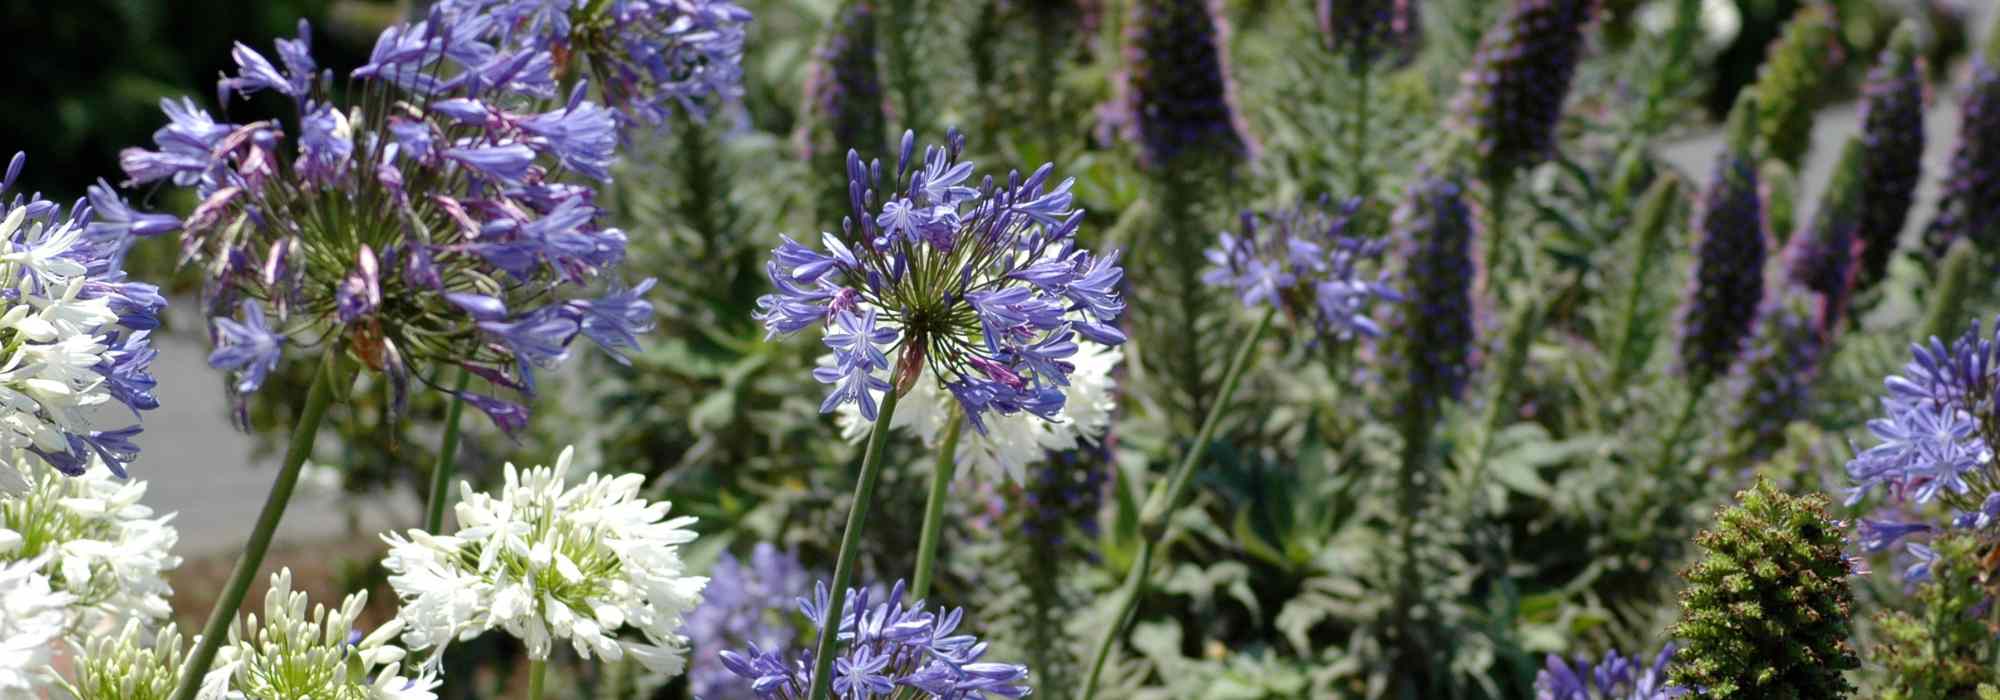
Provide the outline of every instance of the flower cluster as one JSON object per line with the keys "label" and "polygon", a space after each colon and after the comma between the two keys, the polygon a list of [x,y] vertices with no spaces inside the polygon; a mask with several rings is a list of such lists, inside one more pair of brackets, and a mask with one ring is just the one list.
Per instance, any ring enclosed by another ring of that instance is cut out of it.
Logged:
{"label": "flower cluster", "polygon": [[807,108],[815,130],[801,133],[805,156],[838,159],[843,150],[852,149],[870,158],[883,156],[887,150],[885,100],[878,59],[876,6],[872,0],[849,0],[837,10],[806,80]]}
{"label": "flower cluster", "polygon": [[438,681],[427,672],[409,678],[400,674],[405,651],[389,643],[402,629],[401,621],[393,621],[360,638],[356,625],[368,597],[365,591],[348,596],[337,611],[315,604],[308,615],[306,593],[292,590],[292,577],[289,568],[272,574],[261,621],[255,614],[230,627],[228,644],[221,649],[215,664],[202,679],[198,700],[257,700],[286,697],[334,700],[435,700]]}
{"label": "flower cluster", "polygon": [[1650,666],[1640,666],[1636,658],[1622,656],[1614,650],[1594,665],[1584,658],[1569,662],[1556,655],[1548,656],[1545,669],[1538,673],[1535,682],[1536,700],[1665,700],[1686,694],[1683,689],[1668,687],[1665,672],[1677,649],[1671,643],[1662,649]]}
{"label": "flower cluster", "polygon": [[1844,148],[1813,218],[1787,242],[1783,257],[1786,281],[1818,294],[1825,300],[1823,313],[1817,322],[1825,331],[1832,332],[1843,319],[1854,290],[1864,243],[1859,236],[1862,190],[1861,164],[1866,152],[1859,138],[1850,138]]}
{"label": "flower cluster", "polygon": [[128,620],[115,635],[94,636],[81,645],[77,657],[73,680],[64,679],[59,684],[75,700],[169,700],[175,691],[186,650],[185,641],[174,624],[168,624],[155,635],[150,646],[144,642],[145,625],[138,620]]}
{"label": "flower cluster", "polygon": [[1860,284],[1865,287],[1881,279],[1896,248],[1920,178],[1925,138],[1923,62],[1916,49],[1912,26],[1900,26],[1867,78],[1863,107],[1861,136],[1865,150],[1860,179],[1861,197],[1859,238],[1864,242]]}
{"label": "flower cluster", "polygon": [[1755,101],[1740,98],[1732,114],[1730,145],[1716,162],[1715,172],[1702,197],[1695,228],[1698,233],[1691,286],[1680,316],[1680,367],[1696,385],[1704,385],[1727,370],[1740,351],[1764,295],[1764,264],[1769,246],[1754,156]]}
{"label": "flower cluster", "polygon": [[1242,234],[1221,232],[1218,246],[1205,251],[1210,267],[1202,279],[1207,284],[1231,288],[1247,308],[1269,303],[1293,318],[1309,321],[1320,335],[1346,341],[1357,335],[1375,339],[1382,331],[1370,316],[1368,306],[1376,299],[1400,300],[1400,296],[1386,284],[1386,270],[1373,281],[1362,277],[1361,264],[1379,256],[1388,243],[1346,235],[1349,223],[1362,204],[1359,198],[1343,202],[1337,215],[1330,215],[1319,208],[1303,207],[1262,215],[1246,212],[1241,216]]}
{"label": "flower cluster", "polygon": [[835,361],[814,371],[816,380],[835,386],[820,406],[825,413],[854,402],[867,422],[877,419],[877,394],[890,390],[890,355],[897,355],[894,390],[908,394],[927,368],[982,434],[988,430],[986,416],[1025,413],[1052,420],[1064,409],[1080,339],[1107,346],[1122,344],[1124,336],[1114,323],[1125,307],[1118,290],[1123,274],[1115,254],[1100,256],[1078,247],[1075,234],[1084,213],[1072,207],[1071,179],[1048,187],[1053,166],[1046,164],[1025,178],[1015,171],[1001,184],[989,177],[970,187],[974,164],[959,160],[964,138],[953,131],[946,147],[927,147],[921,164],[913,160],[913,136],[904,134],[892,190],[878,191],[884,175],[880,161],[866,165],[850,150],[848,168],[851,216],[844,220],[841,234],[824,233],[819,251],[785,237],[766,268],[777,293],[759,298],[757,315],[772,337],[823,325]]}
{"label": "flower cluster", "polygon": [[37,690],[44,687],[51,654],[64,634],[67,626],[67,609],[73,602],[69,595],[55,590],[42,572],[47,559],[37,559],[0,564],[0,698],[38,698]]}
{"label": "flower cluster", "polygon": [[44,571],[54,589],[68,596],[73,605],[72,626],[81,631],[110,629],[127,620],[158,621],[171,613],[167,598],[172,592],[164,574],[180,565],[180,558],[172,553],[179,534],[170,524],[173,514],[156,518],[150,508],[140,503],[148,487],[143,480],[119,480],[102,467],[95,467],[82,476],[66,477],[44,470],[30,470],[28,487],[18,494],[0,494],[0,562],[47,561]]}
{"label": "flower cluster", "polygon": [[[981,661],[988,646],[972,635],[958,633],[964,610],[930,612],[922,601],[905,603],[905,586],[899,580],[884,600],[872,600],[869,591],[857,589],[846,591],[845,612],[837,622],[838,646],[831,691],[836,698],[857,700],[906,692],[941,698],[1020,698],[1029,695],[1028,669],[1021,665]],[[783,651],[751,644],[744,652],[723,652],[723,662],[763,700],[799,700],[805,698],[810,684],[810,664]],[[824,614],[830,601],[826,585],[816,585],[813,597],[798,599],[799,608],[817,633],[827,625]]]}
{"label": "flower cluster", "polygon": [[[574,449],[564,449],[554,466],[521,470],[507,464],[503,491],[496,497],[461,484],[463,496],[455,511],[460,530],[450,535],[434,535],[418,530],[384,536],[390,547],[383,563],[403,604],[404,640],[415,650],[431,650],[434,660],[452,640],[468,640],[497,627],[524,641],[532,659],[549,659],[554,641],[569,640],[579,656],[615,661],[631,656],[653,673],[674,674],[682,669],[687,641],[678,631],[686,614],[699,602],[706,578],[686,575],[678,546],[693,541],[692,517],[666,518],[670,504],[637,497],[644,478],[634,473],[608,478],[593,474],[573,488],[565,483]],[[642,638],[622,638],[627,627]]]}
{"label": "flower cluster", "polygon": [[1983,55],[1973,61],[1968,91],[1961,99],[1958,141],[1943,184],[1943,193],[1937,215],[1924,233],[1925,252],[1935,260],[1941,260],[1952,243],[1961,238],[1970,239],[1980,250],[1993,250],[2000,241],[2000,56]]}
{"label": "flower cluster", "polygon": [[[533,393],[535,371],[565,360],[569,343],[581,334],[616,354],[652,327],[652,309],[642,298],[651,281],[627,289],[616,279],[626,235],[604,224],[591,181],[607,179],[620,137],[614,111],[587,99],[587,84],[559,96],[557,44],[522,40],[555,25],[508,14],[522,3],[446,2],[433,6],[424,21],[392,26],[379,37],[368,63],[352,71],[354,88],[336,92],[331,72],[317,75],[306,24],[296,38],[277,41],[278,64],[240,43],[232,53],[240,70],[218,84],[222,98],[269,90],[288,98],[297,114],[290,140],[281,121],[223,123],[188,99],[162,103],[171,123],[154,133],[156,150],[126,149],[120,161],[132,184],[163,182],[192,189],[202,203],[179,222],[146,217],[150,234],[180,228],[184,259],[203,261],[216,368],[235,371],[230,390],[239,396],[256,391],[289,347],[345,347],[370,368],[387,375],[399,411],[412,379],[428,382],[442,366],[459,366],[495,385]],[[526,407],[490,395],[463,395],[510,432],[526,423]],[[610,290],[599,298],[565,298],[598,281],[609,279]],[[633,1],[591,5],[630,13],[657,4]],[[349,107],[334,103],[339,93],[353,98]],[[599,60],[566,52],[569,61]]]}
{"label": "flower cluster", "polygon": [[1455,177],[1436,176],[1417,181],[1393,217],[1393,234],[1402,248],[1398,256],[1404,265],[1400,285],[1407,297],[1390,315],[1397,339],[1398,367],[1406,379],[1405,397],[1410,403],[1402,408],[1409,416],[1461,395],[1476,355],[1475,296],[1483,281],[1475,251],[1475,228],[1462,183]]}
{"label": "flower cluster", "polygon": [[792,602],[807,593],[812,578],[794,555],[782,551],[770,543],[760,542],[754,547],[746,564],[726,552],[713,568],[704,601],[687,616],[687,632],[700,648],[689,661],[688,675],[693,696],[707,700],[755,700],[756,694],[744,686],[723,662],[722,651],[752,645],[765,649],[787,648],[798,640],[798,630],[788,620]]}
{"label": "flower cluster", "polygon": [[1421,31],[1421,13],[1415,0],[1318,0],[1316,10],[1320,31],[1330,50],[1349,56],[1354,70],[1366,69],[1367,65],[1387,52],[1408,52],[1413,48]]}
{"label": "flower cluster", "polygon": [[1179,165],[1239,161],[1249,157],[1254,149],[1233,103],[1233,85],[1229,77],[1227,29],[1213,0],[1142,0],[1133,4],[1126,22],[1124,76],[1119,118],[1128,135],[1139,147],[1140,160],[1146,167],[1167,171]]}
{"label": "flower cluster", "polygon": [[741,55],[750,12],[729,0],[444,0],[446,12],[470,16],[485,12],[493,18],[489,26],[461,28],[447,36],[529,49],[552,57],[557,78],[584,77],[596,85],[605,103],[616,110],[623,124],[661,126],[671,120],[676,107],[696,117],[703,116],[709,103],[734,98],[741,93]]}
{"label": "flower cluster", "polygon": [[1786,287],[1766,300],[1754,324],[1754,331],[1743,355],[1730,372],[1729,436],[1732,452],[1750,463],[1761,462],[1784,443],[1784,430],[1794,420],[1805,416],[1813,383],[1829,349],[1828,336],[1821,322],[1827,302],[1819,294],[1797,287]]}
{"label": "flower cluster", "polygon": [[1471,131],[1487,173],[1500,176],[1545,160],[1554,148],[1556,127],[1584,46],[1585,30],[1595,11],[1598,0],[1518,0],[1501,21],[1484,35],[1471,65],[1460,78],[1460,91],[1453,108],[1460,126]]}
{"label": "flower cluster", "polygon": [[[163,225],[158,219],[136,214],[102,186],[91,188],[89,204],[80,201],[68,208],[35,196],[0,199],[0,238],[6,249],[0,256],[0,397],[0,461],[17,465],[29,454],[68,475],[78,475],[99,460],[120,477],[140,450],[132,440],[139,432],[139,412],[158,408],[150,366],[155,354],[148,337],[165,302],[155,286],[127,280],[121,266],[136,233],[149,233]],[[23,170],[25,155],[15,154],[0,177],[0,197],[4,197]],[[103,430],[100,422],[117,420],[113,405],[131,411],[132,424]]]}

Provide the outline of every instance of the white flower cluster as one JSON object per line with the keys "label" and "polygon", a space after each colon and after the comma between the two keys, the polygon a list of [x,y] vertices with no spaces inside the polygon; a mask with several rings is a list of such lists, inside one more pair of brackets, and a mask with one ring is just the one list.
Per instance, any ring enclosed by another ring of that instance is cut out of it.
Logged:
{"label": "white flower cluster", "polygon": [[20,248],[0,256],[0,278],[8,282],[9,299],[0,310],[0,337],[9,340],[0,354],[0,455],[16,463],[32,449],[46,456],[77,456],[69,436],[89,436],[99,428],[94,413],[115,399],[106,377],[96,368],[116,365],[108,339],[122,332],[110,295],[99,293],[83,299],[88,269],[76,258],[66,254],[79,246],[85,227],[81,221],[67,220],[53,223],[28,217],[30,206],[16,206],[0,219],[0,241],[22,241]]}
{"label": "white flower cluster", "polygon": [[46,683],[51,655],[67,626],[67,610],[73,601],[68,595],[53,589],[48,578],[40,572],[47,558],[39,558],[0,565],[0,700],[23,700],[41,697],[36,689]]}
{"label": "white flower cluster", "polygon": [[[1067,359],[1076,366],[1063,390],[1066,403],[1054,421],[1025,412],[986,415],[984,433],[963,426],[956,452],[957,462],[996,480],[1006,478],[1025,484],[1027,467],[1045,459],[1048,453],[1072,449],[1099,439],[1107,428],[1116,405],[1114,369],[1123,361],[1122,350],[1079,339],[1077,354]],[[907,430],[933,449],[940,447],[951,420],[957,417],[957,401],[941,383],[934,371],[929,370],[899,401],[891,426]],[[837,419],[847,440],[864,441],[873,424],[863,419],[852,401],[839,407]]]}
{"label": "white flower cluster", "polygon": [[95,636],[82,646],[74,674],[74,682],[63,680],[60,686],[75,700],[169,700],[174,692],[184,660],[185,647],[183,638],[172,623],[159,631],[151,648],[143,644],[144,626],[139,620],[128,620],[118,634]]}
{"label": "white flower cluster", "polygon": [[110,632],[128,620],[157,621],[169,615],[171,588],[164,575],[182,562],[172,551],[179,537],[171,514],[159,517],[141,501],[147,490],[146,481],[118,479],[99,463],[80,476],[64,476],[33,462],[23,462],[23,476],[30,482],[25,492],[0,496],[0,562],[39,559],[47,561],[45,574],[54,589],[69,595],[72,602],[68,622],[78,633]]}
{"label": "white flower cluster", "polygon": [[[461,484],[463,498],[454,511],[461,529],[451,535],[433,535],[417,530],[385,537],[391,548],[384,561],[392,585],[404,602],[399,615],[406,626],[405,639],[412,649],[440,650],[453,639],[468,640],[497,627],[524,641],[532,659],[548,659],[554,640],[569,639],[579,655],[615,661],[630,655],[653,673],[678,674],[684,662],[688,640],[679,632],[685,616],[698,602],[707,578],[686,575],[677,547],[693,540],[692,517],[666,519],[669,505],[637,497],[644,478],[631,473],[608,479],[593,474],[574,488],[565,488],[574,449],[565,449],[554,466],[520,470],[508,464],[502,492],[496,497]],[[645,640],[619,639],[619,629],[630,627]]]}
{"label": "white flower cluster", "polygon": [[426,672],[410,678],[400,674],[405,651],[389,643],[403,630],[400,619],[389,622],[357,642],[350,639],[367,598],[366,591],[348,596],[336,612],[315,604],[308,615],[306,593],[292,590],[289,568],[272,575],[261,624],[255,613],[231,626],[228,644],[221,649],[197,696],[198,700],[264,700],[282,698],[322,700],[435,700],[438,681]]}

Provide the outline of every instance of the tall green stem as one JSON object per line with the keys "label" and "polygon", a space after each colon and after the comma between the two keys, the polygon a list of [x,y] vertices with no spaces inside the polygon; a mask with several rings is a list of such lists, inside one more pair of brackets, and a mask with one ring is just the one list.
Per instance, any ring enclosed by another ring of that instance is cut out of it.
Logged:
{"label": "tall green stem", "polygon": [[203,634],[188,658],[174,696],[175,700],[194,700],[202,681],[226,637],[250,585],[257,576],[299,477],[302,466],[311,453],[316,435],[339,382],[348,376],[339,366],[341,350],[337,345],[327,351],[310,387],[296,423],[282,464],[243,550],[204,627]]}
{"label": "tall green stem", "polygon": [[444,433],[437,461],[434,465],[426,509],[425,531],[440,535],[450,482],[455,470],[455,456],[460,440],[460,424],[465,403],[463,395],[469,383],[470,373],[460,367],[452,400],[447,412]]}
{"label": "tall green stem", "polygon": [[935,562],[942,526],[944,503],[955,472],[955,454],[964,421],[955,409],[949,421],[949,426],[939,449],[931,479],[911,592],[912,600],[924,600],[928,595],[933,577]]}
{"label": "tall green stem", "polygon": [[822,618],[824,623],[816,645],[815,662],[808,700],[827,700],[831,689],[834,653],[845,602],[845,594],[852,582],[854,565],[860,546],[860,540],[881,472],[885,449],[898,399],[898,392],[893,389],[885,393],[868,441],[839,551],[827,605]]}
{"label": "tall green stem", "polygon": [[546,660],[534,659],[530,661],[529,674],[528,700],[541,700],[544,695],[545,682],[547,666]]}
{"label": "tall green stem", "polygon": [[1117,611],[1099,639],[1089,671],[1078,694],[1081,700],[1092,700],[1111,650],[1119,638],[1147,584],[1152,559],[1159,540],[1163,539],[1171,513],[1185,495],[1195,469],[1200,463],[1254,353],[1257,344],[1271,324],[1276,308],[1270,308],[1263,313],[1253,331],[1245,336],[1232,358],[1215,401],[1211,404],[1195,437],[1167,482],[1156,485],[1141,512],[1139,522],[1141,540],[1140,549],[1119,592]]}

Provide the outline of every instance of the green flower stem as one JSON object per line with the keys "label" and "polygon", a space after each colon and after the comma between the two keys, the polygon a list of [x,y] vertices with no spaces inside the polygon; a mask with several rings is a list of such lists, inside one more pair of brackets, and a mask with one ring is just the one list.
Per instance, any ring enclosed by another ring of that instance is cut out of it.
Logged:
{"label": "green flower stem", "polygon": [[203,679],[225,639],[251,583],[256,578],[299,477],[302,466],[309,456],[320,424],[332,400],[338,384],[344,379],[351,380],[351,375],[340,366],[341,348],[337,345],[327,351],[310,387],[296,423],[281,467],[234,569],[207,621],[201,637],[188,658],[174,696],[175,700],[194,700]]}
{"label": "green flower stem", "polygon": [[928,595],[933,577],[936,557],[941,532],[945,498],[955,473],[955,453],[965,421],[954,408],[946,433],[939,449],[931,479],[930,490],[926,506],[911,593],[912,600],[924,600]]}
{"label": "green flower stem", "polygon": [[[845,601],[845,593],[851,585],[862,532],[881,472],[886,444],[899,396],[897,391],[893,389],[885,393],[868,441],[838,555],[823,625],[815,649],[815,663],[808,700],[827,700],[831,690],[834,653]],[[902,384],[892,379],[892,385]]]}
{"label": "green flower stem", "polygon": [[460,425],[465,402],[462,396],[469,383],[470,373],[460,367],[454,394],[446,416],[445,430],[436,464],[434,465],[426,509],[425,531],[435,534],[441,533],[446,502],[451,479],[455,471],[455,454],[459,446],[461,431]]}
{"label": "green flower stem", "polygon": [[1112,648],[1119,638],[1146,586],[1155,549],[1167,529],[1167,520],[1188,489],[1195,467],[1199,465],[1238,386],[1254,355],[1255,348],[1272,322],[1276,309],[1271,307],[1264,312],[1253,331],[1244,337],[1228,367],[1217,397],[1209,409],[1194,440],[1167,481],[1155,487],[1139,516],[1140,548],[1124,584],[1119,590],[1117,611],[1099,639],[1089,671],[1077,695],[1082,700],[1092,700]]}
{"label": "green flower stem", "polygon": [[532,658],[529,669],[529,679],[528,700],[541,700],[544,695],[545,682],[547,666],[546,660]]}

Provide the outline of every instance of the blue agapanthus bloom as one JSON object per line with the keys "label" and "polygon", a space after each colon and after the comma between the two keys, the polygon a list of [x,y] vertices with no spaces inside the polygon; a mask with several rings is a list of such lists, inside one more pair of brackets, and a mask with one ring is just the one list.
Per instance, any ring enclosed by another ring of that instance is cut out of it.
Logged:
{"label": "blue agapanthus bloom", "polygon": [[[2000,415],[1994,410],[1995,384],[2000,381],[2000,337],[1987,336],[1977,323],[1949,347],[1940,339],[1912,346],[1912,359],[1899,374],[1886,378],[1882,414],[1867,425],[1878,442],[1851,459],[1845,467],[1853,485],[1848,492],[1848,505],[1859,504],[1879,487],[1888,497],[1891,505],[1874,518],[1862,520],[1856,536],[1865,551],[1882,551],[1902,540],[1933,533],[1947,527],[1985,531],[2000,523],[2000,467],[1996,467],[1994,445],[2000,444]],[[1928,516],[1919,508],[1935,503],[1949,510],[1945,517]],[[1920,543],[1910,542],[1909,551],[1921,560]],[[1927,567],[1908,568],[1905,573],[1919,573]]]}
{"label": "blue agapanthus bloom", "polygon": [[869,422],[877,418],[877,395],[892,389],[905,392],[926,365],[938,374],[977,430],[984,432],[983,414],[1027,412],[1047,418],[1061,410],[1077,336],[1107,346],[1124,342],[1115,322],[1123,310],[1117,254],[1097,255],[1079,247],[1075,235],[1084,213],[1072,207],[1071,179],[1049,186],[1053,165],[1046,164],[1025,177],[1015,171],[1003,182],[973,179],[973,163],[960,161],[964,138],[953,130],[945,147],[926,147],[922,161],[914,161],[914,135],[904,134],[896,171],[887,174],[879,161],[866,164],[851,150],[847,162],[851,215],[843,220],[840,233],[823,233],[817,250],[786,237],[767,265],[776,293],[759,298],[757,315],[772,337],[825,326],[824,343],[833,350],[834,362],[815,371],[815,378],[834,387],[821,406],[825,412],[852,401]]}
{"label": "blue agapanthus bloom", "polygon": [[1640,666],[1636,658],[1622,656],[1615,651],[1608,653],[1603,660],[1593,666],[1586,658],[1569,662],[1556,655],[1549,655],[1545,669],[1538,673],[1535,684],[1536,700],[1663,700],[1687,695],[1687,690],[1667,686],[1667,668],[1677,649],[1670,642],[1658,655],[1650,666]]}
{"label": "blue agapanthus bloom", "polygon": [[[931,612],[922,601],[905,602],[903,582],[898,581],[886,597],[872,596],[863,589],[848,590],[839,626],[832,692],[835,698],[860,700],[904,692],[924,697],[978,699],[1027,697],[1031,689],[1027,686],[1028,669],[1023,665],[981,661],[988,645],[958,629],[963,620],[963,609]],[[744,652],[723,652],[723,661],[761,700],[801,700],[810,688],[811,658],[751,644]],[[800,598],[798,604],[817,636],[825,625],[824,613],[830,601],[827,587],[821,582],[811,598]]]}
{"label": "blue agapanthus bloom", "polygon": [[[210,365],[234,373],[229,389],[239,397],[256,391],[286,353],[337,346],[386,376],[398,411],[412,382],[432,382],[446,366],[461,367],[493,386],[533,394],[537,370],[558,366],[581,335],[617,356],[653,327],[649,280],[627,288],[618,276],[627,236],[607,223],[597,201],[619,147],[620,120],[660,117],[652,99],[667,93],[692,98],[694,88],[646,81],[732,70],[708,59],[671,59],[709,25],[741,13],[725,3],[656,2],[531,3],[454,0],[435,4],[422,21],[388,27],[343,90],[312,56],[310,27],[301,21],[297,38],[277,41],[275,61],[240,43],[232,53],[239,70],[217,85],[223,102],[261,91],[282,94],[294,108],[294,120],[220,121],[190,98],[163,102],[169,123],[154,134],[154,149],[129,148],[120,155],[130,184],[166,183],[191,189],[201,203],[185,218],[140,213],[118,204],[114,221],[133,236],[181,231],[184,257],[206,271],[204,298],[216,349]],[[483,387],[461,395],[511,433],[525,424],[526,408]],[[566,95],[557,89],[571,61],[593,67]],[[666,61],[680,68],[651,72],[615,68],[627,62]],[[591,43],[616,35],[618,57],[597,56],[613,44]],[[666,43],[639,46],[648,35]]]}
{"label": "blue agapanthus bloom", "polygon": [[807,593],[812,578],[797,558],[771,544],[759,542],[745,562],[725,553],[711,572],[701,605],[688,614],[684,632],[697,646],[689,661],[688,674],[693,696],[707,700],[753,700],[759,696],[742,682],[723,662],[724,651],[753,646],[762,649],[784,649],[799,641],[798,630],[788,621],[795,601]]}
{"label": "blue agapanthus bloom", "polygon": [[[64,207],[35,195],[6,197],[25,165],[25,155],[15,154],[0,177],[0,319],[0,423],[0,457],[15,465],[30,454],[64,474],[79,475],[99,461],[121,478],[139,450],[131,440],[139,431],[139,413],[159,407],[150,365],[156,355],[148,339],[166,302],[153,285],[127,280],[121,266],[135,232],[158,228],[159,219],[133,213],[124,202],[102,187],[90,188],[90,199]],[[119,419],[126,411],[103,410],[116,405],[130,411],[131,423]]]}
{"label": "blue agapanthus bloom", "polygon": [[1375,299],[1400,300],[1400,296],[1386,283],[1386,269],[1373,280],[1363,277],[1362,264],[1380,255],[1387,245],[1386,239],[1366,240],[1347,235],[1348,226],[1362,202],[1357,198],[1342,203],[1338,214],[1329,215],[1321,208],[1302,207],[1269,214],[1243,213],[1241,234],[1222,232],[1217,246],[1205,252],[1211,266],[1202,279],[1207,284],[1231,288],[1247,308],[1269,303],[1292,318],[1310,322],[1320,334],[1344,341],[1357,335],[1372,338],[1381,336],[1381,327],[1370,317],[1368,307]]}

